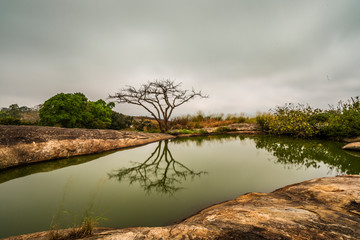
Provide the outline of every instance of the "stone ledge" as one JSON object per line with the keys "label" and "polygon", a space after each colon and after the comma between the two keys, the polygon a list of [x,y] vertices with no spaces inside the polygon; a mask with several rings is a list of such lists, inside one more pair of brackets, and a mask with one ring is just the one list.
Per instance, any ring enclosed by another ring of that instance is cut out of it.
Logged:
{"label": "stone ledge", "polygon": [[128,131],[88,129],[71,129],[52,127],[28,126],[8,126],[0,125],[0,170],[11,167],[39,162],[49,160],[96,153],[117,149],[142,145],[153,142],[166,139],[175,138],[171,135],[156,133],[148,133]]}
{"label": "stone ledge", "polygon": [[[337,239],[359,239],[360,233],[360,175],[348,175],[335,177],[319,178],[287,186],[270,193],[249,193],[232,200],[206,208],[195,215],[175,225],[162,227],[144,227],[103,230],[99,229],[97,234],[87,239],[126,239],[130,240],[147,239],[267,239],[322,239],[326,240]],[[7,238],[12,240],[29,239],[46,239],[48,232],[43,232]]]}

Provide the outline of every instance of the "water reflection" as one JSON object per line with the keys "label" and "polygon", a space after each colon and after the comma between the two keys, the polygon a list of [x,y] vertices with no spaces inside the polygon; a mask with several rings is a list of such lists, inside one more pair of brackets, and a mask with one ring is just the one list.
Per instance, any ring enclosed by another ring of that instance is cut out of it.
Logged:
{"label": "water reflection", "polygon": [[30,165],[20,166],[3,170],[0,170],[0,184],[14,179],[19,178],[38,173],[45,172],[49,172],[67,167],[82,164],[91,161],[95,160],[101,157],[104,157],[115,152],[113,151],[107,151],[109,152],[98,153],[84,156],[74,157],[63,159],[59,159],[43,162],[31,164]]}
{"label": "water reflection", "polygon": [[203,174],[207,173],[203,171],[195,171],[190,169],[183,164],[175,160],[169,149],[168,140],[159,142],[156,148],[149,157],[143,163],[133,163],[134,166],[129,168],[123,168],[115,170],[108,174],[110,179],[115,179],[120,182],[125,181],[129,182],[129,184],[138,183],[148,193],[154,192],[171,195],[182,188],[180,184],[188,178],[200,177]]}
{"label": "water reflection", "polygon": [[251,135],[238,135],[234,134],[232,135],[226,134],[220,135],[222,134],[218,135],[200,136],[185,137],[173,139],[172,142],[175,144],[190,146],[193,142],[196,146],[201,147],[204,143],[209,142],[215,142],[221,144],[225,144],[226,142],[230,142],[234,140],[239,139],[240,141],[245,139],[247,138],[251,138]]}
{"label": "water reflection", "polygon": [[328,141],[314,140],[294,139],[264,136],[259,136],[254,138],[256,144],[256,148],[260,149],[264,149],[275,156],[274,161],[281,164],[285,165],[290,168],[294,167],[303,166],[307,168],[311,167],[316,168],[320,168],[320,163],[324,163],[332,170],[340,171],[338,173],[349,174],[360,174],[360,159],[356,156],[350,155],[345,151],[341,150],[341,143],[336,143]]}
{"label": "water reflection", "polygon": [[250,139],[254,141],[257,149],[263,149],[275,156],[270,160],[283,165],[288,168],[302,167],[309,168],[319,168],[321,163],[326,164],[330,169],[342,174],[360,174],[360,154],[357,152],[353,152],[341,150],[343,144],[331,141],[317,140],[296,139],[288,137],[279,137],[264,135],[213,135],[215,136],[180,138],[172,141],[176,144],[188,144],[195,143],[196,146],[201,146],[207,142],[215,142],[223,144],[237,139],[243,141],[246,139]]}

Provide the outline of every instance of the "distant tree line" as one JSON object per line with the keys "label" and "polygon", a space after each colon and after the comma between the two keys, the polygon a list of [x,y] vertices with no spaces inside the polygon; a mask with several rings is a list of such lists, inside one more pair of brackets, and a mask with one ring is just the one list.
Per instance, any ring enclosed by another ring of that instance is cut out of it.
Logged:
{"label": "distant tree line", "polygon": [[65,127],[68,128],[79,128],[102,129],[120,129],[129,128],[133,123],[133,118],[111,110],[116,106],[113,102],[106,103],[104,100],[100,99],[96,101],[89,101],[83,93],[60,93],[45,101],[39,112],[40,120],[40,125]]}
{"label": "distant tree line", "polygon": [[[134,117],[126,116],[111,109],[116,105],[112,102],[108,103],[101,99],[94,102],[88,100],[86,96],[82,93],[59,93],[47,100],[42,104],[36,107],[32,108],[25,106],[18,107],[18,104],[12,104],[8,107],[1,108],[0,113],[0,124],[7,125],[33,125],[54,126],[70,128],[117,129],[121,129],[130,128],[134,123]],[[30,120],[25,117],[23,117],[31,114]],[[137,128],[142,126],[135,125]]]}
{"label": "distant tree line", "polygon": [[23,119],[22,119],[24,114],[32,114],[35,112],[37,112],[37,108],[32,108],[25,106],[21,106],[21,107],[17,104],[12,104],[8,107],[2,107],[0,111],[0,124],[9,125],[10,125],[31,124],[35,122],[30,121]]}

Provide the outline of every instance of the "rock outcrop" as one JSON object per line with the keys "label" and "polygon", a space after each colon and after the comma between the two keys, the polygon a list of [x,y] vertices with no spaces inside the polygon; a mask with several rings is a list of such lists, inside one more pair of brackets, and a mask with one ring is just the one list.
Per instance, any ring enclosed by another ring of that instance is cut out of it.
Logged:
{"label": "rock outcrop", "polygon": [[345,138],[344,141],[347,142],[351,143],[352,142],[360,142],[360,136],[356,136],[358,137]]}
{"label": "rock outcrop", "polygon": [[148,133],[144,133],[128,131],[104,130],[90,129],[69,129],[53,127],[27,126],[8,126],[0,125],[0,169],[48,160],[82,155],[96,153],[120,148],[136,146],[165,139],[173,138],[173,136],[165,134]]}
{"label": "rock outcrop", "polygon": [[350,143],[345,145],[342,149],[347,150],[349,150],[360,151],[360,142],[352,142]]}
{"label": "rock outcrop", "polygon": [[[327,239],[360,239],[360,175],[353,175],[315,179],[284,187],[271,193],[251,193],[240,196],[236,199],[212,206],[175,225],[162,227],[142,227],[113,230],[104,230],[89,239],[125,239],[129,240],[146,239],[266,239]],[[9,238],[12,239],[46,239],[47,232]]]}
{"label": "rock outcrop", "polygon": [[284,187],[271,193],[251,193],[241,196],[236,199],[210,207],[176,225],[164,227],[148,228],[135,228],[107,231],[97,237],[105,239],[327,239],[360,239],[360,175],[316,179]]}

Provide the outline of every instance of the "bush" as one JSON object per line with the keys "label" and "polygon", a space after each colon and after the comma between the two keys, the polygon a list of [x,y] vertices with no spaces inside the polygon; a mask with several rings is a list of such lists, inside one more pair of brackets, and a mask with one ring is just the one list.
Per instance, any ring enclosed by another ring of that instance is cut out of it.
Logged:
{"label": "bush", "polygon": [[130,127],[133,123],[133,121],[134,121],[132,117],[123,115],[123,114],[113,111],[112,110],[111,120],[111,124],[109,128],[111,129],[115,129],[116,130],[130,128]]}
{"label": "bush", "polygon": [[276,107],[273,114],[264,114],[257,116],[256,120],[263,130],[276,135],[288,135],[305,138],[316,137],[339,139],[346,137],[359,136],[360,134],[360,100],[358,96],[345,102],[339,102],[337,108],[332,108],[328,110],[312,109],[310,106],[289,104],[280,107]]}
{"label": "bush", "polygon": [[139,131],[142,131],[150,129],[152,125],[150,121],[143,118],[142,118],[138,121],[134,121],[133,124],[134,128]]}
{"label": "bush", "polygon": [[115,104],[111,102],[107,104],[101,99],[95,102],[88,101],[84,94],[80,93],[66,93],[68,94],[60,93],[45,101],[39,112],[41,125],[54,126],[58,125],[62,127],[73,128],[77,127],[94,128],[106,128],[110,126],[111,122],[111,110]]}
{"label": "bush", "polygon": [[21,120],[18,118],[16,118],[8,116],[9,117],[0,118],[0,124],[7,125],[18,125],[22,124]]}
{"label": "bush", "polygon": [[343,102],[339,102],[337,109],[332,109],[329,113],[329,117],[327,121],[327,124],[323,126],[321,130],[321,134],[326,137],[334,138],[339,139],[345,137],[360,136],[360,101],[359,97],[356,97],[344,103]]}

